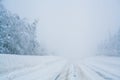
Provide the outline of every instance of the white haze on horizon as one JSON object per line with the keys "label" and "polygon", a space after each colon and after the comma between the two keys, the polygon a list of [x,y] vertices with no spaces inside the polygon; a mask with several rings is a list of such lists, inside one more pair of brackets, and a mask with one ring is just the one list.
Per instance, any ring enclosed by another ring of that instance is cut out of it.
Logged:
{"label": "white haze on horizon", "polygon": [[39,19],[39,24],[37,29],[37,33],[38,39],[48,50],[48,51],[53,52],[58,55],[74,59],[86,56],[94,55],[95,52],[96,54],[96,49],[99,44],[117,31],[120,26],[120,1],[118,0],[5,0],[4,3],[5,7],[13,13],[16,13],[22,17],[25,17],[29,19],[30,20]]}

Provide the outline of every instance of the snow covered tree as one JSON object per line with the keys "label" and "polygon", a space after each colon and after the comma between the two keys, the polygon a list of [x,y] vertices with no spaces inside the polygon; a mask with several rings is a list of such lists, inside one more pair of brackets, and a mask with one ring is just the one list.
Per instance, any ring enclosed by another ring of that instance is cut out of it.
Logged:
{"label": "snow covered tree", "polygon": [[111,36],[110,37],[110,38],[105,41],[100,45],[98,49],[99,49],[99,53],[101,54],[108,55],[116,56],[120,56],[120,30],[118,30],[118,31],[115,35]]}
{"label": "snow covered tree", "polygon": [[42,52],[42,46],[41,48],[39,44],[36,40],[36,33],[35,35],[36,29],[36,24],[38,23],[34,22],[32,24],[28,23],[25,19],[21,19],[18,15],[12,14],[3,7],[1,3],[0,5],[0,54],[18,54],[27,55],[25,54],[30,55],[35,55],[35,54],[39,55],[43,55],[46,53]]}

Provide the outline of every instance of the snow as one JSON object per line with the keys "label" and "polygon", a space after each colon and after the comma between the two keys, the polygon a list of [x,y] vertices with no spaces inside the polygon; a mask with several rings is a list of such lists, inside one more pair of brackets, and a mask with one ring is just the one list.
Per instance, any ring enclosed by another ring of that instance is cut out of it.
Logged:
{"label": "snow", "polygon": [[119,60],[120,62],[120,57],[110,56],[96,56],[88,58],[82,60],[78,60],[77,63],[73,63],[69,62],[70,61],[61,57],[53,56],[28,56],[16,55],[0,54],[0,80],[120,80],[120,65]]}

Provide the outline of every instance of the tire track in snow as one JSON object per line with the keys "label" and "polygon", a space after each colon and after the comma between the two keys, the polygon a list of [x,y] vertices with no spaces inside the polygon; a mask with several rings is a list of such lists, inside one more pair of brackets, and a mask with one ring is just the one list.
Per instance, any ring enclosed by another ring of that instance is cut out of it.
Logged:
{"label": "tire track in snow", "polygon": [[106,80],[119,80],[120,78],[119,74],[117,75],[114,74],[110,72],[106,71],[103,69],[101,68],[103,67],[99,67],[91,64],[92,65],[88,65],[89,68],[95,72],[97,73],[95,74],[97,74]]}
{"label": "tire track in snow", "polygon": [[28,76],[26,75],[32,74],[38,71],[39,70],[43,69],[47,66],[50,66],[51,64],[51,66],[57,63],[55,62],[57,61],[58,63],[62,61],[62,60],[59,59],[54,61],[52,61],[42,65],[41,64],[33,66],[29,66],[27,69],[26,67],[24,68],[13,71],[8,74],[2,77],[6,78],[6,80],[15,80],[13,79],[17,80],[14,78],[18,77],[17,78],[24,76]]}
{"label": "tire track in snow", "polygon": [[[1,69],[6,69],[4,70],[0,70],[1,71],[6,71],[0,73],[0,80],[119,80],[120,78],[119,70],[120,68],[120,64],[118,60],[120,60],[120,58],[118,58],[114,60],[114,57],[113,59],[108,57],[103,57],[106,59],[102,60],[101,61],[101,57],[89,58],[88,60],[81,62],[83,63],[77,64],[73,64],[59,58],[59,59],[55,57],[55,60],[53,57],[52,61],[47,60],[48,61],[42,62],[45,64],[36,64],[38,65],[31,63],[27,63],[27,66],[26,65],[25,66],[26,62],[23,62],[23,68],[19,68],[19,65],[16,66],[13,61],[15,59],[17,63],[17,58],[15,58],[13,59],[10,57],[13,67],[12,67],[8,68],[11,70],[14,66],[16,69],[13,71],[8,73],[8,74],[6,73],[7,69],[5,66],[5,68],[3,67],[7,64],[5,63],[7,60],[7,56],[4,60],[2,57],[1,66],[3,61],[3,64],[4,64]],[[31,57],[31,59],[34,59],[36,57]],[[45,59],[43,58],[39,60],[40,61]],[[17,64],[20,62],[20,61],[19,60]],[[29,65],[34,65],[32,66],[28,66]],[[22,58],[18,59],[20,60]],[[110,61],[111,59],[112,61],[112,62]],[[47,58],[48,58],[47,56],[46,60]],[[117,63],[115,63],[116,61]],[[20,69],[17,69],[18,68]],[[1,74],[2,73],[4,74]]]}

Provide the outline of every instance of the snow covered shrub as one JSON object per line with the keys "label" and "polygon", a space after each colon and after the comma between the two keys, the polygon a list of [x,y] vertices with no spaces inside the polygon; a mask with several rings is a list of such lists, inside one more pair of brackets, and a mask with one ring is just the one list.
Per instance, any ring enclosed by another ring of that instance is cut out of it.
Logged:
{"label": "snow covered shrub", "polygon": [[21,55],[28,54],[34,54],[43,55],[43,51],[42,53],[41,50],[40,46],[36,40],[36,34],[35,36],[36,26],[36,22],[31,23],[33,24],[28,23],[25,19],[22,19],[17,15],[12,14],[8,11],[0,4],[0,54],[23,54]]}

